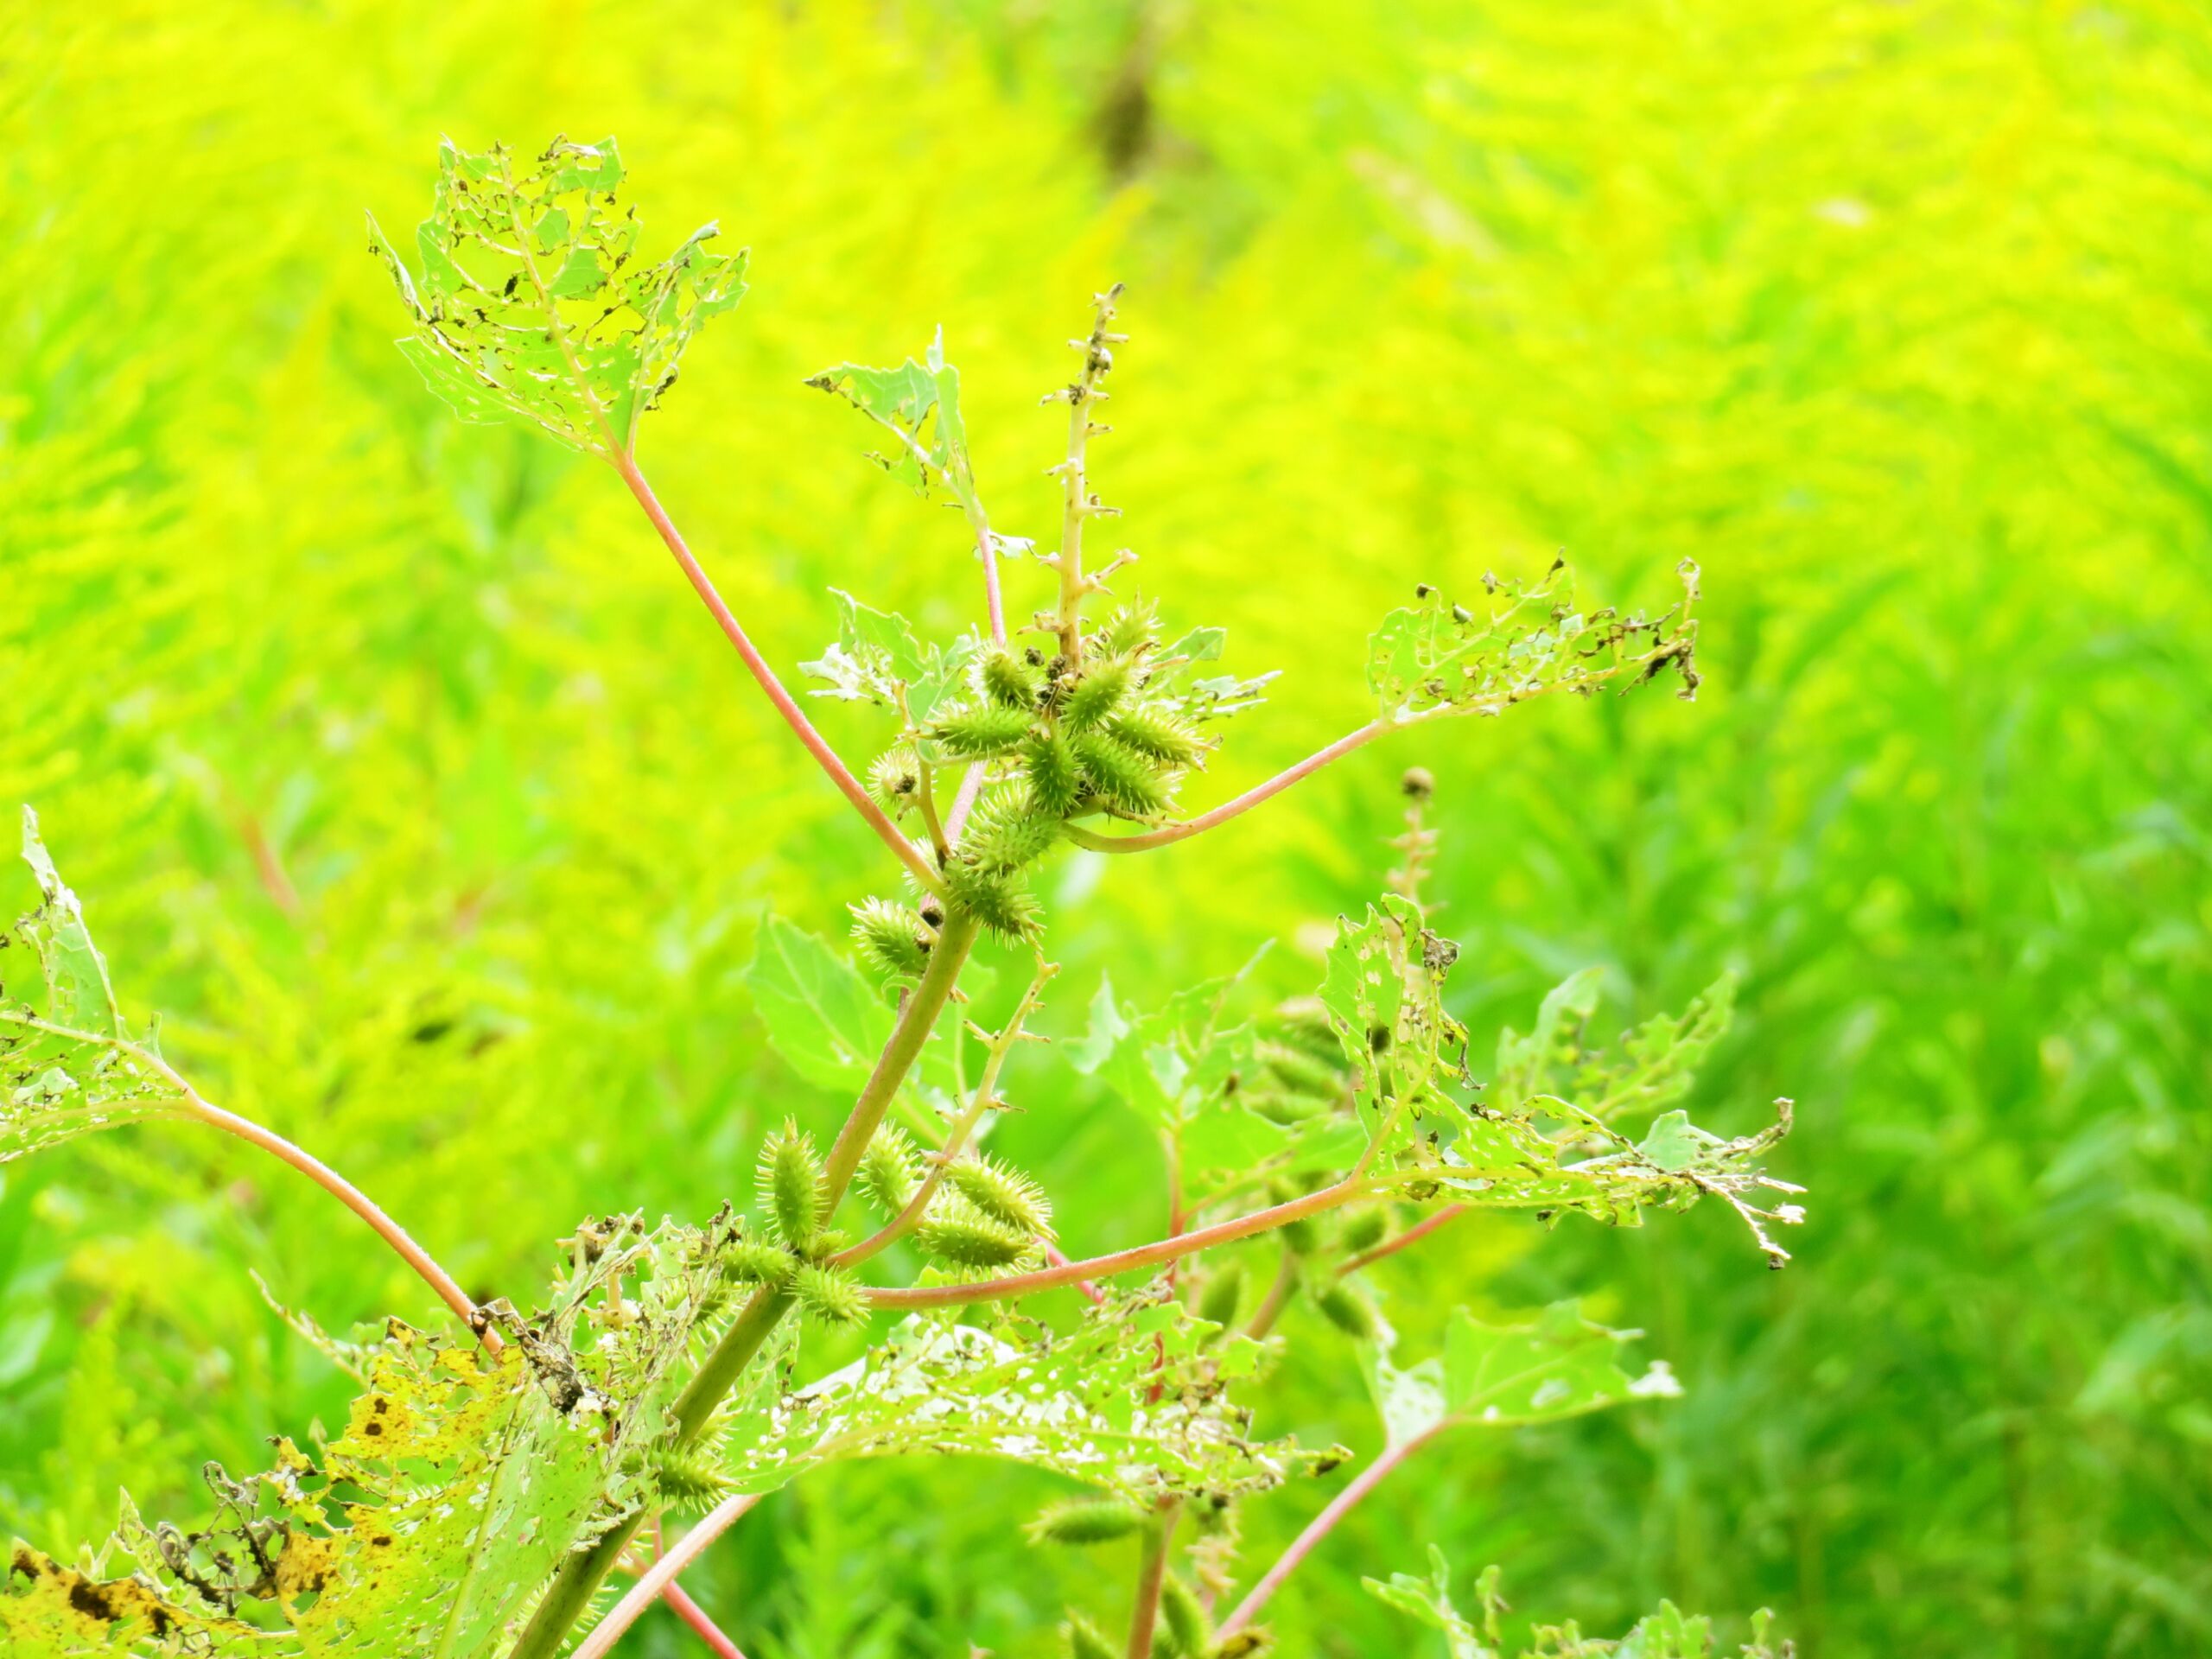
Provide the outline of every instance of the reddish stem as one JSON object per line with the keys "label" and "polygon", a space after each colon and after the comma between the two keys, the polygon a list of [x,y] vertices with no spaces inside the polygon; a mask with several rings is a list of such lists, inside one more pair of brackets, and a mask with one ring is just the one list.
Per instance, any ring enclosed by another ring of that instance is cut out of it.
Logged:
{"label": "reddish stem", "polygon": [[1455,1204],[1442,1209],[1402,1233],[1364,1252],[1347,1259],[1337,1270],[1338,1276],[1342,1277],[1401,1251],[1468,1212],[1468,1205]]}
{"label": "reddish stem", "polygon": [[982,561],[991,637],[995,644],[1004,645],[1007,637],[1000,579],[993,537],[987,524],[977,522],[975,526],[977,548]]}
{"label": "reddish stem", "polygon": [[1116,1253],[985,1282],[868,1290],[864,1294],[873,1306],[902,1307],[957,1306],[980,1301],[1015,1298],[1065,1285],[1109,1276],[1175,1261],[1210,1247],[1267,1231],[1309,1215],[1323,1212],[1363,1195],[1370,1189],[1363,1183],[1347,1180],[1270,1208]]}
{"label": "reddish stem", "polygon": [[610,459],[696,593],[770,701],[830,779],[875,832],[928,890],[942,893],[942,884],[936,871],[875,803],[811,723],[751,640],[692,553],[630,454],[618,450]]}
{"label": "reddish stem", "polygon": [[1441,1425],[1389,1449],[1343,1491],[1303,1531],[1224,1623],[1217,1632],[1222,1639],[1233,1636],[1249,1624],[1306,1557],[1344,1517],[1389,1474],[1440,1430]]}
{"label": "reddish stem", "polygon": [[30,1016],[8,1016],[13,1023],[72,1039],[105,1046],[157,1073],[179,1094],[190,1117],[252,1144],[308,1177],[364,1221],[421,1277],[457,1317],[478,1332],[487,1351],[497,1354],[504,1345],[496,1332],[480,1325],[479,1308],[448,1273],[396,1221],[351,1182],[298,1146],[255,1122],[213,1105],[199,1094],[185,1078],[156,1053],[120,1039],[86,1033]]}
{"label": "reddish stem", "polygon": [[1105,853],[1131,853],[1167,845],[1189,838],[1238,817],[1273,798],[1326,765],[1409,721],[1387,722],[1379,719],[1351,733],[1240,796],[1192,819],[1130,836],[1107,836],[1069,824],[1064,830],[1069,839],[1087,849]]}
{"label": "reddish stem", "polygon": [[661,1591],[661,1599],[721,1659],[745,1659],[745,1656],[733,1641],[719,1629],[709,1615],[685,1592],[678,1583],[671,1580]]}
{"label": "reddish stem", "polygon": [[1179,1518],[1180,1501],[1173,1498],[1162,1501],[1157,1521],[1148,1531],[1139,1569],[1139,1577],[1127,1649],[1128,1659],[1151,1659],[1159,1606],[1166,1579],[1171,1541]]}
{"label": "reddish stem", "polygon": [[573,1653],[572,1659],[602,1659],[645,1610],[672,1587],[677,1576],[740,1517],[760,1501],[761,1494],[741,1494],[725,1500],[707,1514],[683,1539],[653,1562]]}

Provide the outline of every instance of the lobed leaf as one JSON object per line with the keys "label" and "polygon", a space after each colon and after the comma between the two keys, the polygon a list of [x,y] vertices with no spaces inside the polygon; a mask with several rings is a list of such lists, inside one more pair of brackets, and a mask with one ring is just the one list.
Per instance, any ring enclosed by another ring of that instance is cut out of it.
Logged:
{"label": "lobed leaf", "polygon": [[1382,1154],[1392,1154],[1410,1135],[1417,1116],[1433,1110],[1463,1115],[1442,1087],[1448,1080],[1465,1080],[1465,1030],[1442,1007],[1444,977],[1458,955],[1458,946],[1426,929],[1419,908],[1403,897],[1388,894],[1357,923],[1343,918],[1328,954],[1320,1001],[1357,1081],[1353,1101],[1361,1123]]}
{"label": "lobed leaf", "polygon": [[[22,853],[41,892],[41,904],[0,937],[19,962],[0,957],[0,1165],[84,1134],[174,1113],[186,1105],[182,1092],[146,1061],[118,1012],[104,957],[91,937],[78,898],[61,879],[41,840],[35,815],[27,805],[22,811]],[[43,996],[21,995],[22,974],[35,971]]]}
{"label": "lobed leaf", "polygon": [[839,636],[818,658],[800,664],[801,672],[826,683],[813,694],[904,709],[918,728],[961,695],[978,648],[974,639],[964,636],[948,649],[918,643],[903,616],[877,611],[840,589],[831,589],[839,616]]}
{"label": "lobed leaf", "polygon": [[1376,1599],[1444,1634],[1451,1659],[1495,1659],[1494,1649],[1484,1644],[1484,1634],[1492,1643],[1497,1640],[1497,1615],[1502,1605],[1497,1596],[1497,1568],[1488,1568],[1478,1589],[1486,1617],[1487,1630],[1480,1632],[1453,1605],[1449,1592],[1450,1568],[1443,1552],[1433,1543],[1427,1548],[1431,1571],[1427,1580],[1402,1573],[1394,1573],[1387,1582],[1363,1577],[1362,1586]]}
{"label": "lobed leaf", "polygon": [[[667,1225],[649,1232],[634,1219],[585,1226],[570,1243],[570,1268],[545,1311],[527,1321],[502,1306],[494,1315],[509,1338],[499,1354],[392,1322],[382,1340],[360,1352],[369,1382],[342,1430],[314,1458],[281,1440],[273,1469],[237,1482],[210,1468],[218,1516],[201,1531],[146,1526],[129,1504],[94,1580],[20,1545],[0,1607],[0,1651],[28,1655],[107,1650],[377,1656],[376,1659],[486,1659],[505,1649],[538,1588],[569,1551],[594,1536],[634,1502],[636,1483],[652,1471],[691,1340],[717,1295],[722,1233]],[[248,1637],[236,1614],[255,1602],[272,1605],[287,1633]],[[57,1622],[56,1595],[67,1597],[82,1628]]]}
{"label": "lobed leaf", "polygon": [[938,1316],[912,1316],[860,1362],[784,1397],[772,1410],[740,1421],[728,1451],[742,1490],[768,1491],[826,1462],[932,1452],[1005,1458],[1053,1471],[1149,1510],[1163,1496],[1233,1496],[1268,1489],[1312,1469],[1319,1459],[1287,1441],[1259,1442],[1249,1437],[1249,1413],[1229,1402],[1227,1386],[1251,1375],[1261,1351],[1244,1338],[1205,1346],[1217,1330],[1158,1292],[1110,1295],[1103,1306],[1086,1308],[1073,1332],[1057,1332],[1018,1313],[1005,1313],[989,1329]]}
{"label": "lobed leaf", "polygon": [[1655,617],[1624,616],[1611,607],[1586,613],[1576,607],[1573,572],[1562,559],[1541,580],[1526,588],[1485,579],[1491,595],[1480,612],[1451,601],[1439,590],[1423,583],[1416,605],[1393,612],[1370,637],[1367,677],[1381,719],[1392,722],[1444,712],[1495,715],[1530,697],[1559,690],[1591,690],[1629,674],[1641,683],[1671,664],[1681,677],[1683,696],[1693,696],[1699,682],[1693,659],[1697,626],[1689,613],[1697,596],[1697,567],[1686,560],[1679,570],[1686,592],[1682,603]]}
{"label": "lobed leaf", "polygon": [[865,1082],[894,1024],[893,1014],[871,981],[817,937],[772,914],[763,919],[753,957],[743,975],[773,1047],[792,1069],[809,1082],[832,1090],[855,1089]]}
{"label": "lobed leaf", "polygon": [[1461,1308],[1452,1311],[1443,1354],[1401,1370],[1382,1348],[1370,1352],[1365,1360],[1370,1389],[1390,1444],[1399,1445],[1443,1427],[1520,1426],[1562,1419],[1643,1398],[1673,1397],[1681,1390],[1663,1361],[1632,1378],[1618,1363],[1618,1351],[1642,1333],[1609,1329],[1581,1319],[1574,1302],[1553,1304],[1532,1325],[1491,1325]]}
{"label": "lobed leaf", "polygon": [[573,448],[605,454],[627,454],[642,413],[657,404],[676,378],[683,353],[709,317],[734,308],[745,294],[746,252],[716,256],[705,249],[718,230],[709,223],[657,265],[637,259],[641,224],[618,195],[625,171],[613,140],[582,145],[557,137],[540,156],[521,163],[502,145],[478,154],[442,143],[434,210],[416,233],[416,276],[370,219],[371,250],[383,259],[418,328],[398,346],[431,387],[467,421],[531,421]]}
{"label": "lobed leaf", "polygon": [[897,368],[883,369],[848,363],[829,368],[807,379],[806,385],[842,397],[894,436],[899,447],[892,455],[872,454],[870,458],[923,494],[934,476],[972,513],[979,512],[964,424],[959,409],[959,371],[944,360],[942,327],[938,328],[920,363],[910,358]]}

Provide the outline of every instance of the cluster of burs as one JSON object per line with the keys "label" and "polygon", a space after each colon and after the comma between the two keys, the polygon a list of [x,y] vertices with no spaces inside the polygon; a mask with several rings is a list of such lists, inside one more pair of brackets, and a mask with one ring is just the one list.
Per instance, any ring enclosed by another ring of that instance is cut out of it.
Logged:
{"label": "cluster of burs", "polygon": [[988,1271],[1010,1267],[1030,1258],[1054,1237],[1049,1202],[1032,1179],[988,1155],[970,1153],[938,1165],[925,1178],[919,1153],[909,1137],[893,1126],[880,1126],[868,1142],[855,1175],[855,1185],[886,1223],[885,1231],[855,1249],[847,1235],[832,1225],[821,1160],[811,1138],[789,1121],[765,1143],[757,1169],[761,1231],[752,1236],[738,1224],[719,1255],[725,1277],[741,1286],[765,1286],[785,1293],[824,1323],[854,1325],[865,1320],[868,1309],[851,1269],[884,1240],[900,1232],[927,1260],[950,1271]]}
{"label": "cluster of burs", "polygon": [[[1140,822],[1156,821],[1206,747],[1179,696],[1147,692],[1155,674],[1174,664],[1158,661],[1158,620],[1152,603],[1122,605],[1103,625],[1082,632],[1078,652],[1048,657],[1039,648],[989,647],[971,668],[967,696],[908,733],[870,768],[869,791],[895,820],[919,809],[934,767],[982,763],[988,767],[982,792],[941,865],[947,902],[1002,938],[1019,941],[1035,934],[1040,911],[1023,874],[1060,840],[1063,823],[1094,814]],[[927,896],[916,906],[874,898],[855,907],[856,944],[868,963],[893,979],[918,976],[925,968],[944,911]]]}

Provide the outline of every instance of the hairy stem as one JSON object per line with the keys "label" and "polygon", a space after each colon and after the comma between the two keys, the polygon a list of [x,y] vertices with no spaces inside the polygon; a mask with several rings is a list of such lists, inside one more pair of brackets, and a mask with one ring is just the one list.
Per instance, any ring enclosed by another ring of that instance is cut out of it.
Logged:
{"label": "hairy stem", "polygon": [[661,1599],[685,1624],[696,1633],[718,1659],[746,1659],[735,1643],[673,1579],[662,1586]]}
{"label": "hairy stem", "polygon": [[1345,1516],[1395,1469],[1441,1430],[1433,1428],[1413,1439],[1391,1447],[1366,1469],[1306,1527],[1217,1630],[1219,1637],[1229,1638],[1248,1625],[1303,1560]]}
{"label": "hairy stem", "polygon": [[1368,1182],[1348,1179],[1273,1207],[1122,1251],[984,1282],[869,1290],[864,1294],[873,1306],[895,1307],[946,1306],[1020,1297],[1084,1281],[1107,1277],[1176,1261],[1211,1247],[1268,1231],[1303,1217],[1331,1210],[1369,1194],[1374,1190]]}
{"label": "hairy stem", "polygon": [[1365,1251],[1349,1258],[1337,1268],[1337,1276],[1343,1277],[1404,1249],[1469,1212],[1470,1206],[1455,1204],[1445,1207],[1405,1231]]}
{"label": "hairy stem", "polygon": [[929,862],[872,799],[825,739],[817,732],[746,632],[690,550],[628,452],[616,451],[609,458],[697,594],[772,703],[829,778],[890,849],[899,858],[927,890],[942,894],[942,881]]}
{"label": "hairy stem", "polygon": [[1127,1649],[1128,1659],[1150,1659],[1172,1539],[1179,1518],[1180,1500],[1168,1499],[1162,1502],[1159,1516],[1146,1529]]}
{"label": "hairy stem", "polygon": [[940,870],[950,859],[950,849],[945,828],[939,817],[936,801],[933,770],[927,762],[917,760],[918,779],[916,799]]}
{"label": "hairy stem", "polygon": [[942,925],[927,967],[824,1163],[823,1212],[831,1214],[842,1199],[892,1099],[918,1058],[976,942],[981,925],[972,917],[955,912]]}
{"label": "hairy stem", "polygon": [[309,1178],[368,1224],[463,1322],[478,1330],[486,1348],[496,1354],[503,1345],[497,1333],[482,1325],[477,1306],[447,1271],[403,1227],[358,1187],[300,1147],[253,1121],[216,1106],[204,1098],[181,1074],[159,1056],[127,1040],[76,1030],[24,1014],[5,1014],[0,1018],[56,1036],[110,1048],[162,1077],[181,1096],[191,1118],[252,1144]]}
{"label": "hairy stem", "polygon": [[677,1544],[654,1561],[573,1653],[570,1659],[601,1659],[642,1613],[671,1586],[677,1576],[739,1518],[760,1501],[761,1493],[738,1494],[716,1505]]}
{"label": "hairy stem", "polygon": [[1117,283],[1096,298],[1094,326],[1088,340],[1075,342],[1084,354],[1084,368],[1079,378],[1059,393],[1071,404],[1066,456],[1058,467],[1064,497],[1063,537],[1057,557],[1060,589],[1058,624],[1060,654],[1070,669],[1080,663],[1082,648],[1080,612],[1088,590],[1082,567],[1082,536],[1085,519],[1104,512],[1090,494],[1086,467],[1087,440],[1100,429],[1091,423],[1091,406],[1108,397],[1099,384],[1111,367],[1111,346],[1121,338],[1107,332],[1122,286]]}
{"label": "hairy stem", "polygon": [[[949,998],[975,943],[979,926],[970,918],[955,915],[943,927],[927,972],[904,1009],[874,1071],[855,1103],[831,1154],[824,1179],[825,1211],[832,1211],[843,1195],[867,1143],[912,1065]],[[672,1409],[678,1438],[686,1442],[698,1436],[795,1300],[788,1293],[764,1286],[750,1300],[708,1355]],[[608,1530],[595,1544],[565,1559],[529,1624],[506,1659],[551,1659],[645,1518],[641,1510]]]}
{"label": "hairy stem", "polygon": [[830,1258],[832,1266],[851,1268],[871,1258],[917,1227],[952,1163],[959,1157],[984,1113],[995,1104],[997,1081],[1006,1059],[1020,1036],[1025,1021],[1035,1007],[1045,986],[1058,970],[1056,965],[1041,963],[1023,999],[990,1046],[981,1078],[960,1118],[955,1122],[943,1147],[931,1155],[931,1169],[905,1207],[881,1229],[860,1243]]}
{"label": "hairy stem", "polygon": [[[970,507],[968,515],[982,567],[988,624],[993,642],[1004,645],[1007,636],[1000,575],[994,538],[979,502]],[[971,484],[968,499],[974,501]]]}
{"label": "hairy stem", "polygon": [[1109,836],[1068,823],[1062,831],[1072,842],[1094,851],[1118,854],[1142,851],[1184,841],[1243,815],[1337,760],[1391,731],[1414,722],[1408,721],[1392,722],[1377,720],[1360,728],[1240,796],[1192,819],[1129,836]]}
{"label": "hairy stem", "polygon": [[1243,1334],[1254,1340],[1262,1339],[1271,1332],[1298,1283],[1299,1265],[1296,1253],[1286,1248],[1278,1271]]}

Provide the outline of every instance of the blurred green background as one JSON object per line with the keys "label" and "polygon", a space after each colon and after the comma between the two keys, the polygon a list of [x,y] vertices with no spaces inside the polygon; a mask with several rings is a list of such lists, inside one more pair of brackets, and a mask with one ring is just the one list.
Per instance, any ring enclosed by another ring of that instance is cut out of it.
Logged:
{"label": "blurred green background", "polygon": [[[765,1124],[842,1113],[768,1052],[739,976],[764,909],[830,932],[885,861],[779,733],[611,478],[528,434],[458,425],[391,350],[402,321],[359,216],[405,228],[427,209],[436,142],[619,134],[656,247],[714,215],[755,254],[752,296],[696,346],[643,458],[737,609],[786,668],[829,635],[832,582],[950,635],[978,611],[959,520],[871,472],[854,417],[798,382],[834,360],[895,361],[944,323],[1000,527],[1053,537],[1054,385],[1094,288],[1130,283],[1114,423],[1096,472],[1171,620],[1228,625],[1232,667],[1288,671],[1205,785],[1224,796],[1362,721],[1363,633],[1414,582],[1538,572],[1564,547],[1606,594],[1659,602],[1685,556],[1706,570],[1705,693],[1541,706],[1364,752],[1261,816],[1160,856],[1061,866],[1055,1029],[1072,1029],[1101,969],[1141,997],[1277,938],[1268,989],[1311,988],[1301,933],[1380,887],[1405,765],[1436,771],[1446,842],[1434,888],[1478,1040],[1573,967],[1603,962],[1620,1018],[1678,1006],[1725,966],[1744,975],[1743,1016],[1692,1103],[1715,1128],[1747,1129],[1777,1093],[1800,1102],[1780,1170],[1814,1189],[1792,1269],[1769,1275],[1732,1219],[1711,1207],[1634,1232],[1470,1222],[1381,1274],[1394,1321],[1426,1334],[1455,1300],[1505,1311],[1577,1293],[1675,1366],[1683,1401],[1431,1454],[1381,1491],[1276,1602],[1287,1652],[1395,1655],[1417,1634],[1357,1589],[1440,1542],[1463,1570],[1499,1560],[1517,1606],[1616,1630],[1661,1596],[1727,1614],[1772,1604],[1809,1655],[2182,1655],[2212,1651],[2212,17],[2187,0],[1625,3],[636,4],[15,2],[0,21],[0,801],[34,801],[137,1008],[214,1098],[303,1141],[381,1198],[476,1288],[529,1294],[556,1237],[592,1210],[702,1214],[734,1191]],[[311,1188],[216,1137],[160,1128],[87,1141],[0,1175],[0,1525],[60,1551],[112,1525],[118,1490],[188,1517],[203,1459],[257,1467],[264,1439],[340,1410],[345,1382],[285,1331],[246,1274],[327,1324],[430,1310],[419,1287]],[[1048,1488],[1014,1469],[931,1464],[836,1473],[786,1492],[686,1580],[757,1658],[1043,1652],[1064,1600],[1099,1605],[1089,1563],[1028,1551],[1016,1529]],[[1013,1146],[1052,1185],[1078,1254],[1148,1236],[1155,1180],[1133,1124],[1039,1050],[1023,1051]],[[1263,1429],[1375,1447],[1351,1352],[1305,1314]],[[1251,1559],[1264,1560],[1323,1501],[1311,1488],[1253,1507]],[[672,1623],[632,1638],[640,1653],[686,1650]]]}

